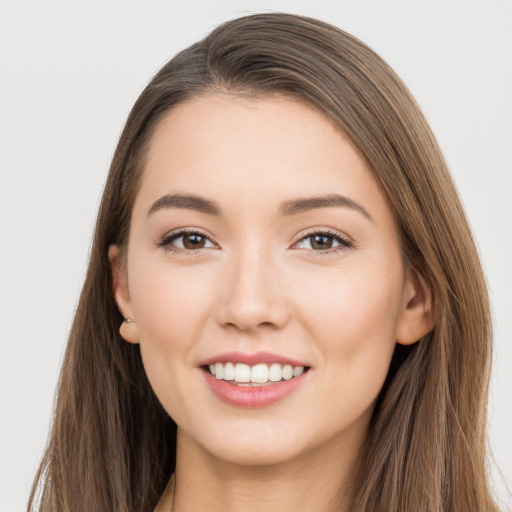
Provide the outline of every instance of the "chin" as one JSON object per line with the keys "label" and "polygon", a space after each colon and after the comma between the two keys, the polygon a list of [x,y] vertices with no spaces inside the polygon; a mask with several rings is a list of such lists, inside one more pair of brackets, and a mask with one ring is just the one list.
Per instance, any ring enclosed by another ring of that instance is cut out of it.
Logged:
{"label": "chin", "polygon": [[227,443],[226,445],[218,443],[214,446],[204,446],[205,449],[214,457],[226,463],[235,465],[246,466],[268,466],[282,464],[297,458],[302,451],[289,446],[284,446],[262,445],[253,442],[250,446],[245,443]]}
{"label": "chin", "polygon": [[224,425],[213,426],[211,423],[207,432],[198,432],[197,436],[193,434],[188,436],[187,444],[191,443],[201,447],[202,451],[214,458],[232,464],[246,466],[262,466],[279,464],[295,459],[307,449],[308,433],[291,430],[289,425],[282,425],[276,426],[268,422],[253,422],[251,426],[243,422],[238,422],[228,428]]}

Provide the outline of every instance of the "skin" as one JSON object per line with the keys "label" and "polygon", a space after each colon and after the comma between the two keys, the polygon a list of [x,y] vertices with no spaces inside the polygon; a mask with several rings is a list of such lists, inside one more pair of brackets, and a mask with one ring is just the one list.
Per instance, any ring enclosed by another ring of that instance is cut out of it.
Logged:
{"label": "skin", "polygon": [[[159,400],[178,425],[175,512],[188,510],[253,511],[332,510],[341,495],[348,491],[375,401],[384,381],[396,342],[413,343],[433,328],[429,294],[422,278],[415,271],[404,269],[396,226],[390,209],[367,164],[348,138],[323,115],[301,103],[281,96],[247,99],[221,93],[192,99],[175,107],[160,123],[152,141],[142,182],[135,201],[126,261],[121,262],[117,246],[108,251],[114,274],[114,293],[122,314],[135,322],[121,325],[121,333],[128,342],[139,343],[147,375]],[[207,387],[199,363],[211,356],[233,350],[251,353],[263,350],[291,357],[311,366],[301,387],[272,406],[248,409],[222,403]],[[321,207],[286,217],[278,212],[283,200],[340,193],[363,207],[369,216],[347,206]],[[193,194],[216,202],[224,213],[221,217],[182,208],[164,208],[148,215],[151,206],[165,194]],[[180,253],[159,244],[165,236],[182,228],[200,229],[202,249],[187,249],[180,238],[171,243]],[[331,249],[323,253],[308,234],[326,230]],[[332,238],[332,233],[350,242],[348,247]]]}

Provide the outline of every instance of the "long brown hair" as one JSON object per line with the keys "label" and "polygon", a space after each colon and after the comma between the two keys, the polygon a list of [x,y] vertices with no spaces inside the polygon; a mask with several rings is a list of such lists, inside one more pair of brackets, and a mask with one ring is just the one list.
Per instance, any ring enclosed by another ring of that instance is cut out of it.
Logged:
{"label": "long brown hair", "polygon": [[356,38],[323,22],[290,14],[275,13],[246,16],[223,24],[204,39],[178,54],[156,74],[132,108],[114,155],[99,212],[88,270],[67,347],[59,381],[51,435],[32,488],[28,509],[43,511],[152,512],[174,468],[176,425],[159,404],[146,378],[138,346],[122,340],[117,329],[123,320],[114,302],[111,271],[107,255],[110,244],[126,247],[132,207],[144,167],[149,142],[159,121],[174,105],[201,94],[218,91],[248,95],[286,94],[310,105],[330,118],[359,148],[387,197],[398,224],[405,264],[413,265],[427,281],[432,293],[436,317],[435,329],[412,347],[397,346],[387,378],[376,405],[361,457],[351,510],[357,512],[453,511],[458,512],[497,510],[489,493],[485,467],[485,426],[491,351],[491,324],[486,286],[472,235],[440,149],[417,104],[399,78],[381,58]]}

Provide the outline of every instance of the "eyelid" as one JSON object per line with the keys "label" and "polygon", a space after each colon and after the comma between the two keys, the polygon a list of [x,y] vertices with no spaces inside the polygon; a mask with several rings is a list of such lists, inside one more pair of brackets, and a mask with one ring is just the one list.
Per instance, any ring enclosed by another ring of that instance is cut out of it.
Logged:
{"label": "eyelid", "polygon": [[317,235],[327,235],[340,243],[340,245],[338,246],[323,250],[314,250],[306,249],[315,255],[332,254],[350,249],[355,245],[351,238],[341,232],[334,230],[331,228],[314,228],[311,230],[305,230],[299,234],[297,240],[292,247],[296,245],[304,239]]}
{"label": "eyelid", "polygon": [[[299,234],[297,240],[293,243],[292,248],[303,240],[316,235],[325,235],[336,240],[340,245],[327,249],[321,250],[305,249],[316,255],[331,254],[346,250],[354,246],[353,241],[343,233],[334,230],[330,228],[314,228],[311,230],[305,230]],[[211,249],[211,247],[205,247],[194,249],[185,249],[173,246],[172,243],[175,240],[187,235],[198,235],[206,239],[218,248],[218,244],[214,242],[209,234],[200,228],[190,228],[178,228],[165,234],[160,241],[155,244],[157,247],[161,247],[170,252],[196,254],[204,249]]]}
{"label": "eyelid", "polygon": [[218,248],[218,245],[209,234],[200,228],[188,228],[178,228],[165,234],[155,245],[162,248],[166,251],[171,252],[195,254],[204,249],[211,249],[211,247],[192,249],[183,249],[172,245],[173,241],[187,235],[198,235],[206,239]]}

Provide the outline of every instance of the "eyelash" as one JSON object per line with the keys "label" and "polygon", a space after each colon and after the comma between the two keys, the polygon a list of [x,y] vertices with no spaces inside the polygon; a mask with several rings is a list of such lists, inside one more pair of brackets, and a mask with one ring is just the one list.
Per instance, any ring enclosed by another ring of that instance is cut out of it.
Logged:
{"label": "eyelash", "polygon": [[172,233],[165,235],[159,243],[157,243],[158,246],[163,248],[167,252],[178,253],[182,253],[186,252],[190,254],[198,254],[201,248],[193,250],[194,249],[183,249],[172,246],[171,244],[176,240],[187,235],[198,235],[209,240],[209,238],[207,234],[197,229],[182,229],[182,230]]}
{"label": "eyelash", "polygon": [[[323,229],[303,234],[294,245],[295,245],[302,241],[319,235],[323,235],[333,239],[341,245],[325,250],[311,250],[315,255],[330,254],[335,254],[346,250],[353,247],[353,243],[347,238],[336,232],[334,232],[328,229]],[[197,229],[183,229],[177,232],[171,233],[163,237],[161,241],[156,244],[158,247],[162,247],[166,252],[179,253],[185,253],[197,255],[202,248],[196,249],[183,249],[175,247],[171,244],[176,240],[187,235],[197,235],[203,238],[210,240],[207,234]]]}
{"label": "eyelash", "polygon": [[321,250],[312,250],[315,255],[330,254],[334,254],[345,251],[353,247],[353,244],[351,240],[337,232],[335,232],[329,229],[319,229],[312,232],[303,233],[299,239],[294,245],[295,245],[304,240],[315,236],[322,235],[333,239],[340,244],[333,248]]}

